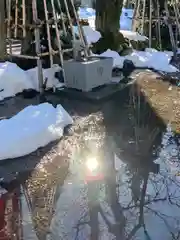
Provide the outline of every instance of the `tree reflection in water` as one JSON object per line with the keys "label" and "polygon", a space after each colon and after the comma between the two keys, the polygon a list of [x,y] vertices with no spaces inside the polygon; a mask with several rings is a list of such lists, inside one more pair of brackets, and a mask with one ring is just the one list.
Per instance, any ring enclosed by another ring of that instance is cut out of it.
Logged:
{"label": "tree reflection in water", "polygon": [[[64,137],[56,150],[59,154],[60,162],[71,158],[68,175],[63,186],[59,186],[60,178],[64,178],[62,171],[58,170],[59,162],[47,160],[48,164],[42,163],[45,172],[38,170],[33,174],[27,186],[23,185],[26,193],[30,194],[33,224],[39,239],[64,240],[88,239],[95,240],[99,238],[105,240],[118,239],[151,239],[155,240],[164,239],[180,239],[180,215],[179,208],[180,204],[179,177],[179,147],[178,136],[173,136],[169,126],[166,130],[142,97],[137,96],[137,89],[131,87],[125,97],[129,101],[125,101],[123,96],[119,96],[115,99],[106,103],[94,106],[78,102],[63,103],[65,109],[70,109],[71,115],[75,118],[75,123],[72,129],[73,135]],[[103,166],[104,182],[99,184],[101,189],[100,193],[95,192],[92,186],[91,192],[99,199],[95,204],[88,199],[88,185],[84,184],[85,172],[84,163],[89,155],[97,157]],[[53,206],[50,200],[54,199],[55,192],[59,192]],[[34,189],[31,184],[37,185]],[[45,173],[48,177],[44,178]],[[25,189],[28,185],[29,189]]]}
{"label": "tree reflection in water", "polygon": [[[77,118],[76,125],[80,127],[74,131],[77,135],[76,141],[76,145],[73,150],[73,163],[70,168],[71,176],[68,181],[72,183],[68,194],[66,193],[62,194],[57,204],[56,213],[51,224],[51,230],[50,239],[82,239],[98,239],[97,235],[102,239],[152,239],[156,240],[163,239],[179,239],[179,222],[180,218],[179,209],[179,193],[178,172],[174,173],[178,168],[178,156],[174,155],[178,152],[177,139],[174,139],[170,130],[166,131],[159,119],[154,115],[148,104],[144,101],[142,97],[137,96],[137,89],[132,87],[129,92],[129,97],[128,101],[122,101],[123,96],[103,104],[91,113]],[[95,213],[100,212],[93,220],[89,219],[89,214],[87,194],[87,186],[79,184],[83,178],[84,169],[82,164],[89,152],[100,158],[104,166],[105,184],[101,187],[105,193],[105,197],[100,199],[100,203],[96,204],[93,209]],[[64,201],[66,201],[67,207],[63,207]],[[68,219],[72,219],[70,226]],[[66,185],[63,192],[66,192]],[[166,132],[165,136],[161,132]],[[66,212],[66,217],[62,212]]]}

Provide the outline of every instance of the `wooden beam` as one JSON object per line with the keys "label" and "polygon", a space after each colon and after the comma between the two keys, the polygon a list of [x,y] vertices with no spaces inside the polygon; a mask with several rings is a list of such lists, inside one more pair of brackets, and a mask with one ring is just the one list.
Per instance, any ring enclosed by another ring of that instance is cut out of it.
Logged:
{"label": "wooden beam", "polygon": [[6,52],[6,39],[5,24],[5,2],[6,1],[2,0],[0,2],[0,60],[3,60],[5,58]]}

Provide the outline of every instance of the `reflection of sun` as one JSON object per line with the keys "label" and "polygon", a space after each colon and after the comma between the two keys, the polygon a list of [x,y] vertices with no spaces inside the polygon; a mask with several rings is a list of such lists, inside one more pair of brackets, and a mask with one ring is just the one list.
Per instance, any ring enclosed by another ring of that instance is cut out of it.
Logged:
{"label": "reflection of sun", "polygon": [[88,158],[86,162],[86,165],[89,170],[92,171],[96,170],[98,168],[99,164],[96,158],[94,157],[90,157],[92,158]]}

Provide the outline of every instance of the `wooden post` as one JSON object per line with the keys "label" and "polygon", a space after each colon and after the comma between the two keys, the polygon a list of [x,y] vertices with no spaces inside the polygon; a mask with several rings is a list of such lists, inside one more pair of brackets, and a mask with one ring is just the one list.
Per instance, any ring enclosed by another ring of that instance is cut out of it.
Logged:
{"label": "wooden post", "polygon": [[5,4],[4,0],[1,0],[0,3],[0,60],[3,60],[5,58],[6,52],[6,39],[5,24]]}
{"label": "wooden post", "polygon": [[[38,58],[37,61],[38,73],[39,87],[40,95],[44,94],[43,82],[43,78],[42,63],[40,58]],[[36,45],[36,53],[37,55],[41,54],[40,37],[40,33],[39,26],[35,26],[37,27],[34,29]],[[36,25],[38,22],[37,5],[36,0],[32,0],[32,6],[33,20]]]}
{"label": "wooden post", "polygon": [[152,0],[150,0],[149,5],[150,5],[149,10],[150,11],[149,14],[150,15],[149,18],[149,48],[153,47],[152,46]]}

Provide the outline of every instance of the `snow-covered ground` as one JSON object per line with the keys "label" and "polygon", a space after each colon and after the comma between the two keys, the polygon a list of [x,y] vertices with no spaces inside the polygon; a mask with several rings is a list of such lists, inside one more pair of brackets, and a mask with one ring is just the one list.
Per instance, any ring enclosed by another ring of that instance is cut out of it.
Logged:
{"label": "snow-covered ground", "polygon": [[62,138],[63,134],[64,127],[68,125],[73,123],[73,120],[61,105],[58,105],[55,109],[50,103],[44,103],[39,105],[33,106],[29,106],[21,111],[16,115],[9,119],[1,120],[0,123],[0,130],[1,134],[0,139],[0,160],[2,160],[10,158],[14,158],[26,155],[36,150],[40,147],[44,147],[49,143],[56,140]]}

